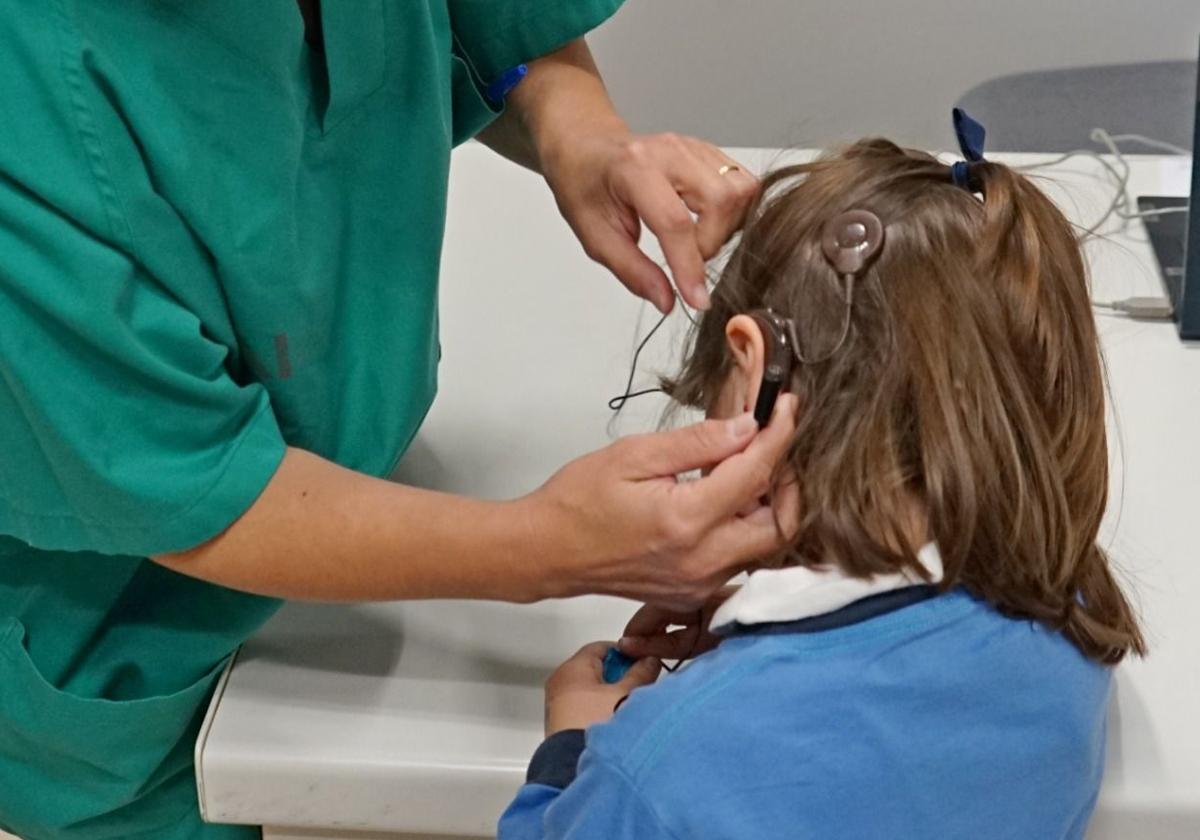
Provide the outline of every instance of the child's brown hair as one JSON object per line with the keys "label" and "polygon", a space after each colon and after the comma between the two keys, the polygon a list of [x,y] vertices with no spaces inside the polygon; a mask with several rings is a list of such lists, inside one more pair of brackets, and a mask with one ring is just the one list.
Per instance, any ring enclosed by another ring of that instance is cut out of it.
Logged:
{"label": "child's brown hair", "polygon": [[732,369],[724,327],[733,315],[767,307],[794,320],[806,358],[821,358],[840,341],[846,310],[839,279],[820,251],[823,223],[844,211],[863,208],[879,216],[886,228],[885,246],[856,286],[845,343],[825,362],[795,365],[789,387],[802,403],[798,430],[775,480],[798,480],[801,503],[799,528],[787,554],[791,563],[833,564],[858,577],[920,567],[902,524],[913,501],[923,511],[946,566],[943,588],[963,585],[1008,615],[1031,618],[1061,631],[1088,657],[1109,664],[1146,649],[1135,617],[1096,541],[1108,490],[1103,369],[1079,243],[1069,223],[1047,197],[1023,176],[996,162],[973,163],[970,174],[985,198],[952,184],[950,168],[926,153],[902,149],[885,140],[865,140],[837,155],[771,172],[696,332],[680,377],[663,385],[674,398],[690,406],[709,407]]}

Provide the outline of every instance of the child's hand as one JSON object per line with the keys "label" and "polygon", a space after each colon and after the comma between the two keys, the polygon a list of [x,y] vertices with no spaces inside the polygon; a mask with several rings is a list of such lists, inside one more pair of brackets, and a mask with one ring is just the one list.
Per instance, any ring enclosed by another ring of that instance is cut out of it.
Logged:
{"label": "child's hand", "polygon": [[644,658],[635,663],[620,681],[610,684],[603,682],[602,661],[612,642],[596,642],[585,646],[558,668],[547,681],[545,688],[545,733],[547,737],[558,732],[570,729],[584,729],[591,725],[606,721],[612,716],[615,706],[635,688],[654,683],[661,670],[661,662],[654,658]]}
{"label": "child's hand", "polygon": [[[679,611],[647,605],[639,609],[630,620],[618,645],[621,652],[631,657],[655,657],[668,660],[682,660],[698,656],[716,647],[720,639],[707,630],[713,615],[720,605],[737,590],[737,586],[726,586],[713,595],[699,610]],[[669,627],[679,628],[668,632]]]}

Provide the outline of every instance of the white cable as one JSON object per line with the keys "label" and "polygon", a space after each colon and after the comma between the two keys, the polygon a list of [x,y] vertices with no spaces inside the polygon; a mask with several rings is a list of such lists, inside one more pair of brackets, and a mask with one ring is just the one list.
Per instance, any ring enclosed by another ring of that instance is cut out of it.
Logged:
{"label": "white cable", "polygon": [[1166,297],[1141,296],[1112,301],[1093,301],[1092,305],[1098,308],[1111,310],[1115,313],[1121,313],[1138,320],[1168,320],[1173,317],[1174,309],[1170,301]]}
{"label": "white cable", "polygon": [[[1112,157],[1111,162],[1098,152],[1088,149],[1073,150],[1046,162],[1017,167],[1022,172],[1052,167],[1078,156],[1087,156],[1098,162],[1116,182],[1116,192],[1112,201],[1100,219],[1081,234],[1081,239],[1092,237],[1115,215],[1125,221],[1189,212],[1190,206],[1142,211],[1133,210],[1128,192],[1131,175],[1131,166],[1119,147],[1119,143],[1136,143],[1172,154],[1190,155],[1187,149],[1138,134],[1111,135],[1107,130],[1097,127],[1091,131],[1090,140],[1103,145]],[[1141,320],[1170,320],[1173,316],[1173,306],[1168,298],[1139,296],[1111,301],[1092,301],[1093,307]]]}
{"label": "white cable", "polygon": [[1109,135],[1115,143],[1136,143],[1175,155],[1189,156],[1193,153],[1187,149],[1177,145],[1147,137],[1139,134],[1122,134],[1118,135]]}
{"label": "white cable", "polygon": [[[1118,190],[1112,202],[1099,220],[1082,232],[1080,239],[1086,239],[1096,234],[1126,200],[1126,188],[1129,178],[1128,170],[1119,172],[1115,166],[1096,151],[1088,149],[1076,149],[1045,162],[1016,167],[1020,171],[1031,171],[1056,166],[1073,158],[1082,156],[1091,158],[1100,164],[1111,175],[1118,185]],[[1127,168],[1123,157],[1118,156],[1118,162]]]}
{"label": "white cable", "polygon": [[[1123,176],[1118,179],[1117,194],[1113,204],[1102,223],[1115,212],[1121,219],[1128,220],[1189,212],[1190,205],[1176,208],[1164,208],[1147,211],[1131,211],[1128,190],[1131,168],[1118,146],[1122,142],[1136,142],[1149,147],[1164,150],[1174,154],[1187,154],[1186,149],[1136,134],[1112,135],[1104,129],[1097,127],[1091,133],[1091,139],[1104,145],[1121,166]],[[1136,296],[1120,300],[1104,302],[1093,302],[1095,306],[1106,308],[1138,320],[1170,320],[1174,314],[1174,308],[1169,298],[1158,296]]]}
{"label": "white cable", "polygon": [[1189,207],[1168,208],[1146,211],[1137,211],[1132,209],[1127,190],[1132,170],[1118,144],[1122,142],[1131,142],[1177,154],[1188,155],[1187,149],[1137,134],[1112,135],[1104,128],[1094,128],[1090,135],[1090,139],[1105,146],[1112,158],[1111,162],[1098,152],[1090,149],[1076,149],[1045,162],[1016,167],[1023,172],[1055,166],[1073,158],[1083,156],[1097,161],[1116,182],[1116,192],[1113,200],[1099,220],[1082,232],[1081,237],[1086,239],[1095,235],[1115,215],[1125,221],[1188,212]]}
{"label": "white cable", "polygon": [[1188,212],[1188,207],[1166,208],[1148,211],[1134,212],[1123,209],[1128,206],[1128,185],[1130,173],[1130,167],[1117,143],[1127,141],[1170,150],[1177,150],[1176,154],[1188,154],[1178,146],[1137,135],[1112,135],[1102,128],[1094,128],[1091,134],[1091,139],[1104,145],[1123,167],[1124,177],[1119,183],[1120,196],[1117,213],[1123,219],[1129,220],[1170,214]]}

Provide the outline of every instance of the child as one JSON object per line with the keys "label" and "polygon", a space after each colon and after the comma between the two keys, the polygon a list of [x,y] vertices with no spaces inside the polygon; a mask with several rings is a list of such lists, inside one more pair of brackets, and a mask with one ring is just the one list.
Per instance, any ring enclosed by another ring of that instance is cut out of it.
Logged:
{"label": "child", "polygon": [[[674,399],[722,418],[753,409],[781,345],[790,369],[783,384],[799,401],[796,438],[773,479],[773,497],[790,545],[715,609],[711,624],[723,641],[677,674],[615,702],[658,677],[658,660],[646,657],[614,686],[600,678],[606,643],[587,646],[547,683],[547,739],[531,764],[528,781],[500,821],[500,838],[623,838],[1082,838],[1095,803],[1103,767],[1111,665],[1146,649],[1135,618],[1095,540],[1108,493],[1103,374],[1080,249],[1069,223],[1037,187],[1004,165],[982,160],[950,167],[925,154],[868,139],[835,156],[771,173],[704,315],[680,377],[665,386]],[[629,631],[647,633],[688,618],[644,607]],[[678,638],[622,639],[623,651],[643,656]]]}

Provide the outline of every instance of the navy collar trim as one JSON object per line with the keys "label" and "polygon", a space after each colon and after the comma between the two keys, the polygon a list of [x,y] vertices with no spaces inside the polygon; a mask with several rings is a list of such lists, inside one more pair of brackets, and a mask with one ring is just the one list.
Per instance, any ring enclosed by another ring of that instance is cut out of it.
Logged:
{"label": "navy collar trim", "polygon": [[831,612],[793,621],[773,622],[758,624],[733,624],[721,634],[726,636],[749,635],[771,635],[801,633],[817,633],[861,623],[920,603],[936,596],[939,592],[937,586],[921,584],[883,592],[865,597]]}

